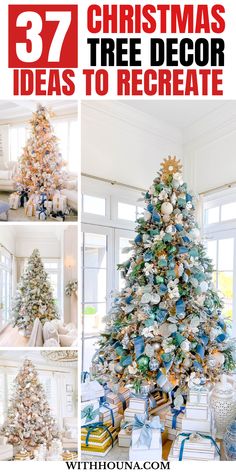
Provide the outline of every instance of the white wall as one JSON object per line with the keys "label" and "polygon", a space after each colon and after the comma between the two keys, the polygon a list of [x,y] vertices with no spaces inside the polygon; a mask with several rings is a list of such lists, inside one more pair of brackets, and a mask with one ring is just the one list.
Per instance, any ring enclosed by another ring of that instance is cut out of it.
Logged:
{"label": "white wall", "polygon": [[182,158],[182,133],[178,128],[164,123],[143,112],[137,112],[127,104],[116,101],[88,102],[82,103],[82,173],[113,180],[144,189],[150,186],[156,173],[159,169],[161,161],[170,154],[175,154]]}
{"label": "white wall", "polygon": [[21,237],[17,237],[16,244],[15,256],[20,258],[21,257],[26,258],[30,257],[34,249],[39,249],[40,254],[42,258],[61,258],[61,244],[59,239],[55,237],[50,237],[50,231],[48,239],[45,234],[40,237],[25,236],[23,233]]}
{"label": "white wall", "polygon": [[13,230],[9,227],[4,225],[1,226],[0,235],[0,244],[4,245],[14,256],[15,250],[15,238]]}
{"label": "white wall", "polygon": [[[64,234],[64,288],[70,280],[77,280],[78,275],[77,271],[78,271],[77,261],[78,255],[78,238],[77,227],[71,224],[66,230]],[[72,297],[64,296],[64,319],[65,323],[72,322],[76,324],[77,320],[77,301],[74,294]],[[71,321],[71,313],[75,315]]]}

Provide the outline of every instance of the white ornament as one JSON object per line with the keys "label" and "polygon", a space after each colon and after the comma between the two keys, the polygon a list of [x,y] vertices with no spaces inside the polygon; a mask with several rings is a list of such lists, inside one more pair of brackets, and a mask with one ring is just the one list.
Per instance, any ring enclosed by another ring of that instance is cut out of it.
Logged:
{"label": "white ornament", "polygon": [[174,183],[176,183],[181,186],[182,184],[183,186],[184,180],[183,182],[183,177],[182,173],[178,172],[178,173],[173,174],[173,179]]}
{"label": "white ornament", "polygon": [[166,233],[170,234],[174,234],[176,233],[176,229],[173,225],[169,225],[168,227],[167,225],[166,231],[165,229]]}
{"label": "white ornament", "polygon": [[144,293],[141,299],[141,303],[143,304],[147,304],[151,302],[152,298],[152,295],[149,293]]}
{"label": "white ornament", "polygon": [[201,292],[203,293],[207,292],[208,288],[208,283],[206,281],[202,281],[200,284]]}
{"label": "white ornament", "polygon": [[175,206],[177,201],[177,197],[175,193],[174,192],[171,196],[171,200],[170,198],[172,204],[174,205],[172,206]]}
{"label": "white ornament", "polygon": [[155,349],[154,350],[154,345],[148,344],[146,344],[144,353],[150,358],[154,357],[154,353]]}
{"label": "white ornament", "polygon": [[168,223],[170,220],[170,216],[166,214],[164,215],[163,216],[163,222]]}
{"label": "white ornament", "polygon": [[143,216],[145,221],[149,221],[151,218],[151,213],[147,211],[145,211]]}
{"label": "white ornament", "polygon": [[223,365],[225,361],[225,357],[223,353],[219,352],[211,354],[211,357],[213,357],[215,361],[216,365],[217,366],[221,366]]}
{"label": "white ornament", "polygon": [[182,350],[182,351],[187,352],[189,352],[190,348],[190,342],[187,340],[186,340],[182,342],[180,346]]}
{"label": "white ornament", "polygon": [[199,240],[200,238],[200,230],[197,228],[192,228],[194,229],[190,230],[189,234],[192,240]]}
{"label": "white ornament", "polygon": [[170,215],[173,211],[173,205],[169,202],[164,202],[163,204],[162,202],[161,209],[161,213],[165,215],[166,213],[166,215]]}
{"label": "white ornament", "polygon": [[158,197],[160,201],[161,201],[165,200],[168,196],[167,192],[164,190],[163,190],[159,193]]}
{"label": "white ornament", "polygon": [[155,304],[159,304],[159,303],[161,299],[160,295],[158,294],[153,294],[151,299],[151,303]]}

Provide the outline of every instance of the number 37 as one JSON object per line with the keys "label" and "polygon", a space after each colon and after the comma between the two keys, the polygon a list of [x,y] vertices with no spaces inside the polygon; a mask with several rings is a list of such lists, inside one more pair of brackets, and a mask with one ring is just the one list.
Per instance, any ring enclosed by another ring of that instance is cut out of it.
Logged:
{"label": "number 37", "polygon": [[[30,22],[30,26],[26,32],[26,43],[16,43],[16,52],[19,60],[26,63],[32,63],[39,60],[43,51],[43,41],[41,35],[43,27],[43,21],[41,17],[38,13],[31,11],[23,12],[18,15],[16,25],[18,27],[27,27]],[[48,62],[59,62],[62,48],[64,40],[71,23],[71,11],[45,11],[45,20],[48,22],[59,22],[49,48],[48,57]]]}

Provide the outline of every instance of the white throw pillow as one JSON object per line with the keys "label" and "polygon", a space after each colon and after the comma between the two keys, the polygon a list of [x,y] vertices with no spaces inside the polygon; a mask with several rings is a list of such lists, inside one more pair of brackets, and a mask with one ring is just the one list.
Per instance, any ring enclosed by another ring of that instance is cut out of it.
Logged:
{"label": "white throw pillow", "polygon": [[3,180],[10,180],[11,178],[11,172],[7,170],[0,170],[0,179]]}
{"label": "white throw pillow", "polygon": [[53,325],[51,322],[45,322],[44,326],[43,327],[43,334],[44,342],[51,338],[54,338],[58,343],[58,334],[57,330]]}
{"label": "white throw pillow", "polygon": [[61,347],[70,347],[72,344],[74,340],[74,337],[69,335],[59,335],[59,342]]}
{"label": "white throw pillow", "polygon": [[59,326],[58,329],[58,334],[60,335],[64,335],[69,334],[68,329],[67,327],[63,326]]}
{"label": "white throw pillow", "polygon": [[54,338],[49,338],[51,339],[47,339],[44,344],[44,347],[58,347],[59,345],[58,341]]}

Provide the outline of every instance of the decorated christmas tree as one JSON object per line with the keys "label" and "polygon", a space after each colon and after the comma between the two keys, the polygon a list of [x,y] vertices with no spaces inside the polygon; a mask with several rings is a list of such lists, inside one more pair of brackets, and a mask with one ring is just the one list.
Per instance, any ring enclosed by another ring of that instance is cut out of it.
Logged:
{"label": "decorated christmas tree", "polygon": [[45,107],[39,106],[37,110],[33,115],[30,124],[31,128],[29,137],[24,148],[18,164],[18,169],[14,177],[16,188],[19,193],[24,195],[25,193],[29,196],[36,194],[37,195],[45,194],[48,200],[51,200],[56,190],[61,190],[64,178],[63,167],[65,164],[59,151],[58,140],[53,131],[53,128],[50,122],[50,113]]}
{"label": "decorated christmas tree", "polygon": [[8,439],[8,442],[14,446],[19,446],[29,451],[31,451],[41,444],[46,443],[49,448],[54,438],[59,438],[59,432],[55,421],[51,415],[51,413],[42,384],[40,383],[36,369],[30,359],[25,361],[14,382],[14,392],[10,402],[6,420],[0,432]]}
{"label": "decorated christmas tree", "polygon": [[215,383],[223,371],[229,371],[235,367],[232,342],[229,337],[226,324],[221,311],[223,307],[222,300],[214,288],[212,281],[213,266],[200,239],[200,232],[195,216],[196,199],[188,190],[181,173],[182,165],[174,158],[169,157],[162,162],[162,167],[149,190],[145,194],[145,209],[143,217],[138,219],[137,234],[132,244],[132,255],[128,260],[119,266],[125,280],[125,287],[119,292],[114,294],[112,309],[106,319],[106,329],[101,335],[99,343],[100,347],[94,359],[94,369],[99,379],[133,385],[138,390],[144,384],[151,389],[156,386],[165,391],[176,390],[176,396],[182,396],[191,382],[200,385],[210,382]]}
{"label": "decorated christmas tree", "polygon": [[29,259],[25,271],[21,277],[18,285],[15,299],[12,310],[12,323],[14,327],[17,326],[26,336],[30,335],[35,318],[39,318],[42,324],[46,322],[59,317],[52,290],[50,283],[48,279],[48,275],[44,268],[43,264],[41,260],[39,251],[35,249]]}

